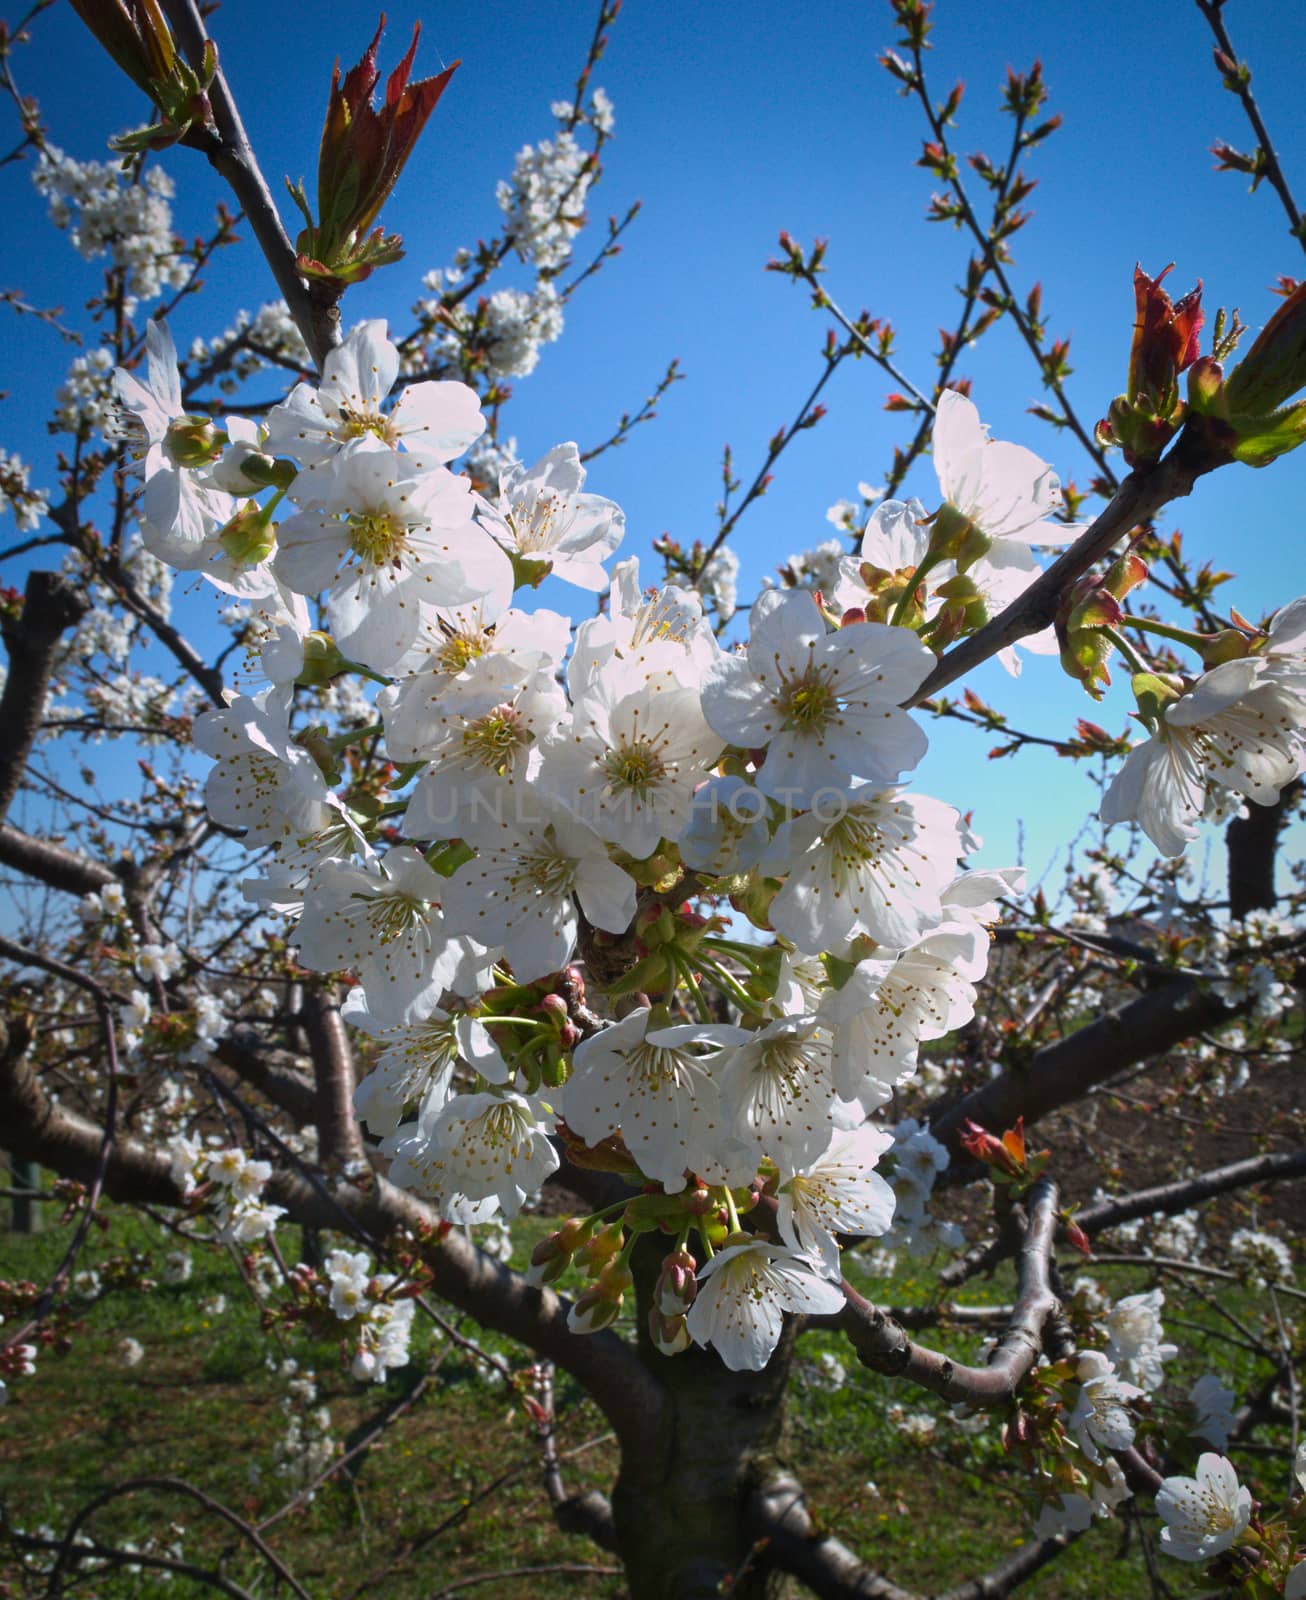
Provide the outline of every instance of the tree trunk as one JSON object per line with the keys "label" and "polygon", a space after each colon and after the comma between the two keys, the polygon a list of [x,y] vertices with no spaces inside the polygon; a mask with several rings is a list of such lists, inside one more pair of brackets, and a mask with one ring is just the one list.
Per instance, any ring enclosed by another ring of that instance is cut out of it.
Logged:
{"label": "tree trunk", "polygon": [[1272,910],[1276,903],[1275,873],[1279,835],[1287,820],[1289,811],[1301,788],[1301,779],[1296,779],[1284,789],[1275,804],[1266,807],[1249,802],[1246,817],[1233,818],[1226,830],[1228,857],[1228,890],[1230,917],[1241,920],[1255,910]]}
{"label": "tree trunk", "polygon": [[747,1514],[751,1492],[775,1473],[793,1341],[788,1329],[768,1366],[761,1372],[730,1373],[714,1353],[693,1347],[670,1359],[657,1353],[647,1336],[646,1321],[654,1279],[671,1242],[654,1235],[642,1242],[633,1259],[639,1307],[640,1354],[664,1389],[666,1400],[659,1428],[624,1455],[611,1503],[631,1600],[717,1600],[725,1592],[735,1600],[777,1600],[786,1593],[784,1576],[759,1569]]}

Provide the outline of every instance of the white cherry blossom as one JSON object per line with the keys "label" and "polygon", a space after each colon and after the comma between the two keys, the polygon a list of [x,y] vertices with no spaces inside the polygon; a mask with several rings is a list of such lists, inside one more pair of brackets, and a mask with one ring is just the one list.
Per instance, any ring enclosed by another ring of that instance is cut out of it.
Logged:
{"label": "white cherry blossom", "polygon": [[1128,1403],[1142,1396],[1141,1389],[1120,1379],[1106,1357],[1099,1351],[1087,1351],[1079,1357],[1076,1375],[1080,1385],[1079,1398],[1067,1421],[1081,1448],[1090,1461],[1097,1463],[1102,1459],[1101,1452],[1126,1449],[1132,1444],[1135,1432],[1135,1421]]}
{"label": "white cherry blossom", "polygon": [[717,1075],[723,1108],[730,1119],[729,1132],[751,1151],[749,1164],[755,1169],[762,1155],[771,1157],[784,1171],[803,1167],[826,1147],[829,1139],[831,1109],[835,1098],[829,1036],[814,1016],[785,1017],[767,1024],[731,1053]]}
{"label": "white cherry blossom", "polygon": [[775,929],[807,954],[839,949],[860,933],[894,950],[905,949],[943,920],[941,895],[954,876],[962,845],[961,822],[955,809],[928,797],[868,785],[842,796],[831,792],[833,820],[826,822],[816,810],[781,825],[762,864],[768,871],[788,872],[788,879],[770,908]]}
{"label": "white cherry blossom", "polygon": [[687,824],[694,790],[720,755],[724,744],[704,720],[698,688],[679,682],[670,672],[658,672],[627,693],[624,681],[615,673],[595,682],[575,700],[571,720],[545,755],[541,784],[562,796],[603,837],[639,859],[651,855],[661,838],[677,839]]}
{"label": "white cherry blossom", "polygon": [[934,665],[934,655],[912,631],[864,621],[829,632],[809,592],[772,590],[761,595],[752,610],[747,656],[721,655],[703,684],[703,710],[711,727],[726,741],[745,750],[766,748],[766,757],[754,781],[759,789],[792,807],[806,807],[819,792],[844,786],[851,777],[890,784],[919,762],[928,744],[922,728],[898,705],[918,688]]}
{"label": "white cherry blossom", "polygon": [[685,1321],[693,1342],[713,1347],[729,1370],[759,1370],[766,1366],[779,1341],[785,1311],[818,1315],[835,1314],[845,1305],[841,1289],[815,1274],[809,1260],[790,1249],[754,1237],[729,1243],[699,1270],[699,1289]]}
{"label": "white cherry blossom", "polygon": [[603,563],[614,552],[624,535],[625,515],[614,502],[583,490],[586,474],[574,442],[557,445],[531,467],[513,466],[501,477],[497,503],[482,507],[485,524],[505,548],[520,559],[547,563],[553,576],[593,592],[603,592],[610,582]]}
{"label": "white cherry blossom", "polygon": [[1105,794],[1099,814],[1104,822],[1136,821],[1164,856],[1178,856],[1195,836],[1212,796],[1226,790],[1262,805],[1270,805],[1303,767],[1302,727],[1306,724],[1306,700],[1272,677],[1264,678],[1260,664],[1251,657],[1226,662],[1203,674],[1191,688],[1161,709],[1159,725],[1147,741],[1134,747]]}
{"label": "white cherry blossom", "polygon": [[552,1120],[538,1100],[510,1091],[457,1095],[437,1111],[428,1110],[417,1124],[407,1124],[382,1146],[392,1156],[391,1181],[430,1197],[442,1216],[456,1223],[484,1221],[498,1212],[511,1218],[559,1165],[559,1158],[548,1137]]}
{"label": "white cherry blossom", "polygon": [[[312,470],[353,449],[402,446],[419,463],[432,466],[450,461],[481,437],[486,425],[475,390],[454,381],[425,381],[407,386],[391,411],[382,406],[399,373],[399,349],[388,339],[384,320],[360,323],[325,359],[320,386],[298,383],[285,400],[267,415],[268,451],[292,456],[325,485],[329,478]],[[309,493],[309,484],[297,485],[298,493]]]}
{"label": "white cherry blossom", "polygon": [[430,999],[452,985],[467,954],[464,942],[451,937],[438,903],[447,886],[412,846],[394,847],[373,867],[332,860],[317,868],[295,936],[301,962],[312,970],[328,972],[353,970],[361,980],[372,1017],[397,1024],[430,1011]]}
{"label": "white cherry blossom", "polygon": [[1173,1476],[1165,1479],[1156,1493],[1156,1509],[1163,1522],[1160,1539],[1163,1551],[1181,1561],[1206,1562],[1231,1547],[1250,1522],[1252,1506],[1251,1490],[1240,1485],[1233,1465],[1223,1456],[1208,1451],[1199,1457],[1195,1477]]}
{"label": "white cherry blossom", "polygon": [[888,1130],[865,1123],[856,1129],[835,1131],[818,1157],[792,1173],[782,1164],[776,1223],[786,1244],[819,1264],[824,1275],[837,1281],[840,1276],[840,1252],[836,1235],[862,1236],[883,1234],[892,1223],[896,1202],[893,1188],[874,1169],[879,1159],[894,1142]]}
{"label": "white cherry blossom", "polygon": [[593,1145],[618,1132],[642,1171],[673,1193],[684,1188],[686,1170],[706,1176],[717,1166],[728,1144],[716,1073],[731,1049],[749,1038],[744,1030],[727,1025],[689,1024],[649,1028],[651,1010],[642,1007],[576,1047],[572,1074],[561,1094],[560,1111],[569,1128]]}
{"label": "white cherry blossom", "polygon": [[420,634],[423,605],[450,607],[493,593],[505,600],[512,587],[509,563],[497,545],[473,522],[469,482],[441,467],[423,468],[417,458],[384,447],[347,454],[334,468],[319,507],[302,511],[278,525],[278,550],[273,563],[274,574],[297,594],[312,595],[325,591],[327,622],[342,652],[381,672],[401,660]]}
{"label": "white cherry blossom", "polygon": [[442,886],[449,927],[488,947],[502,947],[518,981],[527,982],[564,967],[575,948],[578,925],[577,902],[593,926],[612,932],[625,932],[635,914],[635,881],[611,860],[597,834],[560,803],[538,793],[516,815],[470,816],[463,836],[476,845],[477,856],[459,868]]}
{"label": "white cherry blossom", "polygon": [[944,390],[938,399],[933,434],[933,458],[942,496],[989,539],[1017,539],[1031,545],[1060,545],[1074,537],[1076,529],[1046,520],[1062,503],[1060,480],[1051,466],[1022,445],[992,440],[972,401],[953,390]]}

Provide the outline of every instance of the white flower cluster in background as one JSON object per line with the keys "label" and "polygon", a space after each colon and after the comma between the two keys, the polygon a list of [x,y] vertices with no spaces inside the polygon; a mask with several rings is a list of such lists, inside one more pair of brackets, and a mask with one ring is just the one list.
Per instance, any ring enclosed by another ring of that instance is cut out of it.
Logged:
{"label": "white flower cluster in background", "polygon": [[111,265],[125,271],[125,315],[132,316],[138,301],[150,301],[169,288],[181,288],[188,280],[192,266],[180,255],[180,242],[174,234],[170,201],[174,193],[173,181],[160,167],[150,165],[139,182],[129,180],[118,163],[76,160],[55,146],[44,144],[31,171],[34,185],[48,199],[51,219],[68,237],[85,260],[107,256]]}
{"label": "white flower cluster in background", "polygon": [[19,532],[32,532],[40,526],[41,520],[48,511],[48,492],[30,488],[30,468],[18,455],[0,449],[0,515],[7,511],[14,516]]}
{"label": "white flower cluster in background", "polygon": [[[575,238],[585,220],[585,203],[599,168],[593,152],[584,147],[572,129],[573,109],[570,102],[558,102],[552,108],[561,125],[555,136],[524,147],[518,153],[510,179],[499,182],[496,198],[505,219],[505,237],[519,256],[544,274],[557,274],[570,259]],[[613,104],[601,88],[593,93],[592,124],[606,137],[614,128]]]}
{"label": "white flower cluster in background", "polygon": [[332,1433],[332,1420],[329,1407],[320,1401],[316,1376],[311,1370],[302,1370],[292,1358],[278,1363],[269,1363],[286,1381],[286,1394],[280,1403],[286,1426],[274,1445],[275,1471],[295,1488],[308,1488],[327,1470],[338,1453],[338,1445]]}
{"label": "white flower cluster in background", "polygon": [[177,1133],[166,1144],[172,1179],[186,1195],[208,1182],[212,1187],[209,1197],[222,1241],[237,1245],[251,1245],[272,1233],[284,1208],[262,1202],[260,1195],[273,1173],[269,1162],[251,1159],[238,1146],[210,1151],[197,1138]]}
{"label": "white flower cluster in background", "polygon": [[383,1382],[389,1371],[407,1365],[414,1308],[412,1298],[386,1299],[386,1294],[398,1281],[392,1274],[374,1274],[368,1253],[337,1250],[328,1253],[324,1265],[330,1308],[337,1318],[350,1323],[349,1336],[353,1344],[350,1372],[357,1380]]}
{"label": "white flower cluster in background", "polygon": [[189,347],[189,365],[197,373],[212,372],[220,391],[233,394],[244,381],[276,358],[311,371],[312,363],[306,344],[284,301],[265,302],[254,314],[241,310],[223,333],[211,339],[195,338]]}

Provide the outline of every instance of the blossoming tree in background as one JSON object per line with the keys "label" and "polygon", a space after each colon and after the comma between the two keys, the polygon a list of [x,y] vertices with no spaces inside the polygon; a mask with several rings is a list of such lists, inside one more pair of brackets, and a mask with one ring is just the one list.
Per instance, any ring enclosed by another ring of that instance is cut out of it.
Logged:
{"label": "blossoming tree in background", "polygon": [[[823,287],[824,251],[784,236],[773,269],[809,286],[833,323],[827,365],[862,356],[891,373],[910,431],[881,493],[834,508],[844,539],[793,561],[738,617],[729,536],[791,439],[820,419],[815,397],[771,444],[760,473],[707,542],[660,540],[642,570],[594,457],[564,438],[529,465],[502,434],[507,388],[561,332],[575,247],[614,111],[591,77],[617,7],[605,0],[577,92],[499,190],[500,234],[426,277],[411,323],[349,320],[349,287],[402,257],[382,211],[452,76],[413,80],[414,47],[381,86],[377,43],[331,86],[315,197],[293,188],[304,227],[286,233],[194,0],[77,6],[158,119],[115,143],[125,166],[72,161],[27,113],[23,145],[55,220],[89,259],[110,255],[97,349],[76,361],[54,413],[70,444],[59,494],[38,493],[9,454],[0,481],[24,538],[9,553],[63,549],[6,601],[0,807],[45,805],[46,826],[2,825],[0,861],[46,893],[3,951],[15,967],[0,1074],[6,1148],[59,1174],[79,1219],[67,1260],[49,1286],[7,1284],[0,1372],[22,1397],[77,1285],[76,1253],[105,1198],[163,1208],[193,1240],[236,1246],[269,1325],[336,1329],[360,1385],[407,1365],[415,1317],[440,1301],[522,1345],[515,1381],[538,1432],[554,1516],[621,1557],[633,1596],[777,1595],[791,1576],[819,1595],[903,1596],[814,1520],[783,1440],[784,1397],[806,1334],[831,1330],[882,1384],[922,1389],[990,1420],[1027,1470],[1036,1535],[993,1572],[949,1592],[1000,1596],[1041,1570],[1100,1517],[1160,1514],[1160,1550],[1248,1597],[1306,1592],[1301,1454],[1286,1508],[1254,1504],[1229,1457],[1259,1428],[1284,1480],[1298,1429],[1290,1258],[1275,1235],[1244,1228],[1212,1271],[1261,1285],[1280,1335],[1260,1398],[1247,1403],[1212,1374],[1175,1396],[1160,1288],[1118,1298],[1066,1273],[1067,1255],[1144,1218],[1138,1253],[1176,1271],[1197,1255],[1196,1203],[1306,1176],[1300,1147],[1258,1153],[1162,1185],[1126,1181],[1073,1212],[1058,1189],[1074,1176],[1026,1144],[1026,1129],[1170,1052],[1208,1083],[1237,1061],[1271,1061],[1300,960],[1299,934],[1275,908],[1276,835],[1306,765],[1306,599],[1250,621],[1155,533],[1154,517],[1208,474],[1268,466],[1306,437],[1306,288],[1291,281],[1255,339],[1139,270],[1126,387],[1091,428],[1073,410],[1038,308],[1010,279],[1026,154],[1052,131],[1039,72],[1009,79],[1010,163],[977,167],[992,216],[963,188],[949,140],[960,94],[937,108],[926,89],[929,7],[897,0],[887,70],[927,114],[938,214],[971,230],[978,250],[934,379],[915,386],[896,367],[886,325],[845,315]],[[1133,690],[1136,742],[1083,720],[1058,750],[1111,763],[1100,815],[1147,838],[1080,862],[1057,909],[1012,870],[975,870],[966,796],[913,789],[932,716],[980,723],[1016,748],[1032,739],[964,687],[976,665],[1022,649],[1028,675],[1065,669],[1097,701],[1118,672]],[[282,298],[179,352],[169,316],[233,226],[178,251],[158,151],[201,153],[229,183]],[[1097,510],[1029,445],[992,439],[958,364],[969,342],[1006,323],[1031,347],[1049,391],[1046,413],[1092,457]],[[554,1443],[553,1370],[585,1389],[618,1436],[622,1465],[611,1496],[568,1494]],[[104,807],[68,787],[65,750],[84,738],[136,740],[144,755],[140,796]],[[1230,904],[1184,899],[1182,855],[1204,820],[1230,825]],[[550,1187],[577,1206],[517,1273],[485,1245]],[[287,1371],[297,1490],[334,1469],[312,1382]],[[938,1295],[897,1315],[873,1302],[874,1264],[892,1250],[935,1261]],[[1015,1298],[994,1317],[942,1297],[1012,1260]],[[976,1325],[972,1360],[951,1359],[914,1336],[939,1321]],[[946,1193],[989,1181],[993,1201],[965,1232],[945,1211]],[[79,1559],[74,1541],[14,1536],[58,1577]],[[184,613],[207,607],[230,641],[213,653],[186,636]],[[291,1266],[280,1241],[293,1224],[331,1239]],[[536,603],[545,577],[572,586],[580,619]],[[1255,109],[1214,7],[1220,73]],[[243,383],[258,371],[287,381],[271,404],[250,405]],[[530,267],[532,289],[491,287],[510,257]],[[1296,213],[1260,125],[1257,159]],[[170,602],[174,571],[203,580],[183,608]],[[132,668],[146,647],[168,677]]]}

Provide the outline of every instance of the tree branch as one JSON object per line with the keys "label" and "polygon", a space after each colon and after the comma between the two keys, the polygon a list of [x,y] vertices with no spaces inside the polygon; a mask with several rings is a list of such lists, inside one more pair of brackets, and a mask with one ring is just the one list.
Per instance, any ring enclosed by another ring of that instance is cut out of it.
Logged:
{"label": "tree branch", "polygon": [[[297,270],[295,252],[252,147],[224,73],[220,66],[208,91],[217,135],[195,128],[185,141],[200,149],[232,189],[251,226],[289,310],[319,370],[330,350],[340,342],[338,308],[317,303]],[[208,33],[196,0],[162,0],[167,17],[193,68],[200,68]]]}
{"label": "tree branch", "polygon": [[1021,1240],[1018,1264],[1018,1291],[1007,1326],[983,1368],[969,1367],[912,1341],[903,1327],[844,1282],[846,1309],[830,1318],[811,1318],[811,1325],[837,1327],[847,1335],[863,1365],[892,1377],[905,1378],[953,1402],[991,1408],[1011,1398],[1042,1352],[1045,1327],[1061,1308],[1050,1282],[1050,1261],[1056,1228],[1057,1190],[1051,1179],[1038,1179],[1028,1196],[1028,1221]]}
{"label": "tree branch", "polygon": [[7,816],[43,719],[59,641],[68,629],[75,626],[89,609],[88,602],[69,579],[56,572],[32,571],[27,578],[22,609],[16,620],[0,614],[0,630],[9,655],[9,667],[0,701],[0,725],[5,731],[0,749],[0,822]]}
{"label": "tree branch", "polygon": [[314,1120],[317,1126],[319,1163],[329,1172],[367,1170],[367,1159],[354,1107],[355,1074],[352,1045],[339,1008],[334,985],[312,985],[305,990],[302,1020],[309,1044],[315,1087]]}
{"label": "tree branch", "polygon": [[[1002,1074],[945,1109],[930,1108],[926,1113],[932,1135],[957,1153],[961,1127],[968,1118],[989,1129],[1007,1129],[1022,1115],[1027,1125],[1070,1102],[1129,1067],[1237,1014],[1214,992],[1186,976],[1113,1009],[1089,1025],[1038,1050],[1027,1067]],[[939,1181],[952,1184],[968,1176],[968,1169],[955,1162]]]}
{"label": "tree branch", "polygon": [[213,1053],[215,1059],[231,1069],[245,1082],[291,1116],[300,1127],[315,1122],[317,1109],[317,1090],[313,1079],[297,1067],[299,1058],[289,1051],[281,1050],[264,1042],[251,1027],[238,1027],[219,1041]]}
{"label": "tree branch", "polygon": [[[608,1418],[625,1448],[638,1450],[654,1433],[663,1404],[662,1389],[622,1338],[609,1332],[582,1338],[567,1328],[567,1304],[550,1290],[531,1287],[521,1275],[482,1253],[459,1231],[442,1232],[437,1214],[424,1201],[376,1176],[365,1188],[348,1182],[318,1187],[300,1174],[276,1170],[265,1191],[267,1200],[283,1207],[291,1221],[313,1227],[339,1229],[343,1218],[352,1221],[378,1249],[396,1229],[405,1229],[422,1241],[434,1292],[487,1327],[504,1334],[553,1361],[582,1384]],[[103,1131],[95,1122],[50,1100],[29,1064],[20,1057],[0,1055],[0,1124],[6,1149],[17,1158],[35,1161],[66,1177],[93,1182],[103,1145]],[[117,1200],[177,1208],[185,1204],[165,1154],[122,1136],[112,1145],[103,1179],[103,1192]]]}
{"label": "tree branch", "polygon": [[7,823],[0,823],[0,863],[59,890],[79,895],[95,892],[120,881],[114,872],[106,866],[51,842],[34,837]]}
{"label": "tree branch", "polygon": [[1255,1184],[1286,1181],[1306,1176],[1306,1149],[1293,1152],[1255,1156],[1175,1182],[1137,1191],[1130,1195],[1102,1202],[1075,1212],[1075,1221],[1090,1235],[1160,1212],[1168,1215],[1180,1212],[1216,1195]]}
{"label": "tree branch", "polygon": [[1001,613],[945,655],[904,707],[909,708],[919,705],[1005,647],[1052,624],[1062,595],[1072,584],[1138,526],[1151,520],[1166,503],[1189,494],[1197,478],[1224,462],[1186,431],[1172,450],[1156,464],[1135,469],[1121,483],[1114,496],[1092,525]]}

